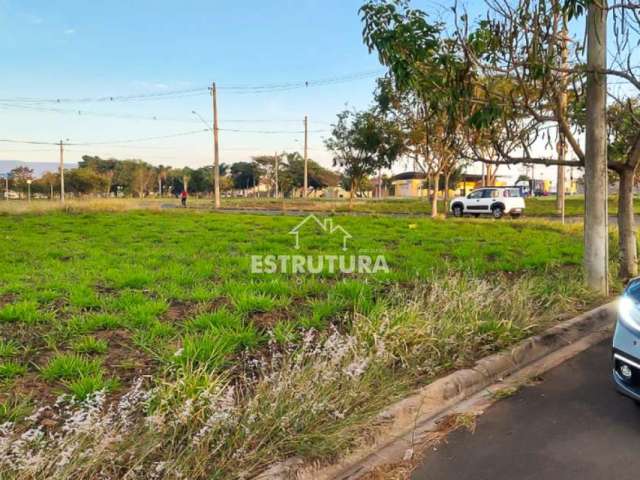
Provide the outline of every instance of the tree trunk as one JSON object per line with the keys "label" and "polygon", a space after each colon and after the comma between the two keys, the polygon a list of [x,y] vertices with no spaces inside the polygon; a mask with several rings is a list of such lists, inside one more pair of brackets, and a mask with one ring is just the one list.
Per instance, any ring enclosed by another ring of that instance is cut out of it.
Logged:
{"label": "tree trunk", "polygon": [[436,173],[433,178],[433,193],[431,209],[431,218],[437,218],[438,214],[438,199],[439,183],[440,173]]}
{"label": "tree trunk", "polygon": [[619,275],[621,279],[627,280],[638,275],[637,256],[637,246],[634,214],[633,193],[633,187],[635,172],[631,169],[625,169],[620,172],[619,196],[618,201],[618,222],[619,238],[620,260],[620,268]]}
{"label": "tree trunk", "polygon": [[587,99],[585,169],[584,179],[585,185],[584,255],[585,280],[589,288],[604,295],[608,294],[608,242],[607,219],[607,157],[606,118],[606,76],[600,72],[606,67],[606,50],[607,0],[602,0],[598,2],[589,2],[587,18],[587,84],[586,93]]}
{"label": "tree trunk", "polygon": [[445,174],[444,189],[445,187],[444,194],[444,211],[445,217],[448,216],[449,210],[449,198],[450,180],[451,172],[447,171]]}
{"label": "tree trunk", "polygon": [[354,193],[355,187],[355,182],[352,176],[351,180],[350,193],[349,206],[349,210],[352,210],[353,206]]}

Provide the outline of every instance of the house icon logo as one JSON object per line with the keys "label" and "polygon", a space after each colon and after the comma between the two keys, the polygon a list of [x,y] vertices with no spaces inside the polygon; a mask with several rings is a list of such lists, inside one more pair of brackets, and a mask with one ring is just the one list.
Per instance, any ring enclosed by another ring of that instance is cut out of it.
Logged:
{"label": "house icon logo", "polygon": [[325,219],[322,221],[313,214],[310,214],[294,227],[288,234],[295,236],[295,249],[300,249],[300,232],[305,225],[315,223],[322,231],[331,235],[337,234],[342,236],[342,250],[347,251],[347,240],[353,238],[342,226],[333,224],[333,219],[329,218]]}

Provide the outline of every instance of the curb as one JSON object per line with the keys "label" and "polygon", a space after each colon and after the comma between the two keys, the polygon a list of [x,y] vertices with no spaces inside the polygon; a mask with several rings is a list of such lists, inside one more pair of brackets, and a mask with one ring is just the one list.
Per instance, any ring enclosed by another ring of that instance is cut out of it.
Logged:
{"label": "curb", "polygon": [[593,334],[610,331],[614,323],[616,302],[614,301],[556,325],[537,335],[524,340],[508,350],[479,359],[472,368],[459,370],[428,384],[409,397],[399,401],[379,414],[374,423],[384,425],[367,445],[357,449],[335,464],[322,467],[309,465],[303,467],[300,459],[291,459],[274,465],[255,479],[262,480],[283,480],[287,479],[310,480],[327,480],[331,479],[354,480],[369,472],[376,464],[389,463],[394,460],[379,454],[382,450],[393,448],[395,442],[401,441],[421,424],[432,421],[454,405],[468,398],[497,381],[560,349]]}

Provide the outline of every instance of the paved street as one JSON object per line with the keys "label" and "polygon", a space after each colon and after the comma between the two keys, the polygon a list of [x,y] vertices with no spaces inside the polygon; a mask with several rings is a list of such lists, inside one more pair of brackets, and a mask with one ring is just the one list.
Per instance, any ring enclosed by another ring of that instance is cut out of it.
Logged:
{"label": "paved street", "polygon": [[614,391],[609,375],[610,341],[595,346],[545,374],[544,381],[539,384],[525,388],[512,397],[496,403],[478,418],[476,432],[458,431],[448,436],[447,442],[439,445],[436,451],[429,450],[422,465],[414,472],[413,480],[447,480],[582,479],[637,479],[640,471],[640,409],[634,402],[619,395]]}

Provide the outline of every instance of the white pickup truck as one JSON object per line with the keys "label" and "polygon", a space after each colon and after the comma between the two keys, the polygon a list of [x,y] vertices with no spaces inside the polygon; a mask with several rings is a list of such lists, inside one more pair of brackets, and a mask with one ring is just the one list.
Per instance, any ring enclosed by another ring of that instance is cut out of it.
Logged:
{"label": "white pickup truck", "polygon": [[520,189],[513,187],[487,187],[474,190],[466,196],[454,198],[450,203],[450,209],[455,217],[461,217],[466,214],[471,214],[477,217],[481,214],[491,214],[494,218],[498,219],[507,214],[515,218],[523,214],[525,207],[524,199],[521,194]]}

